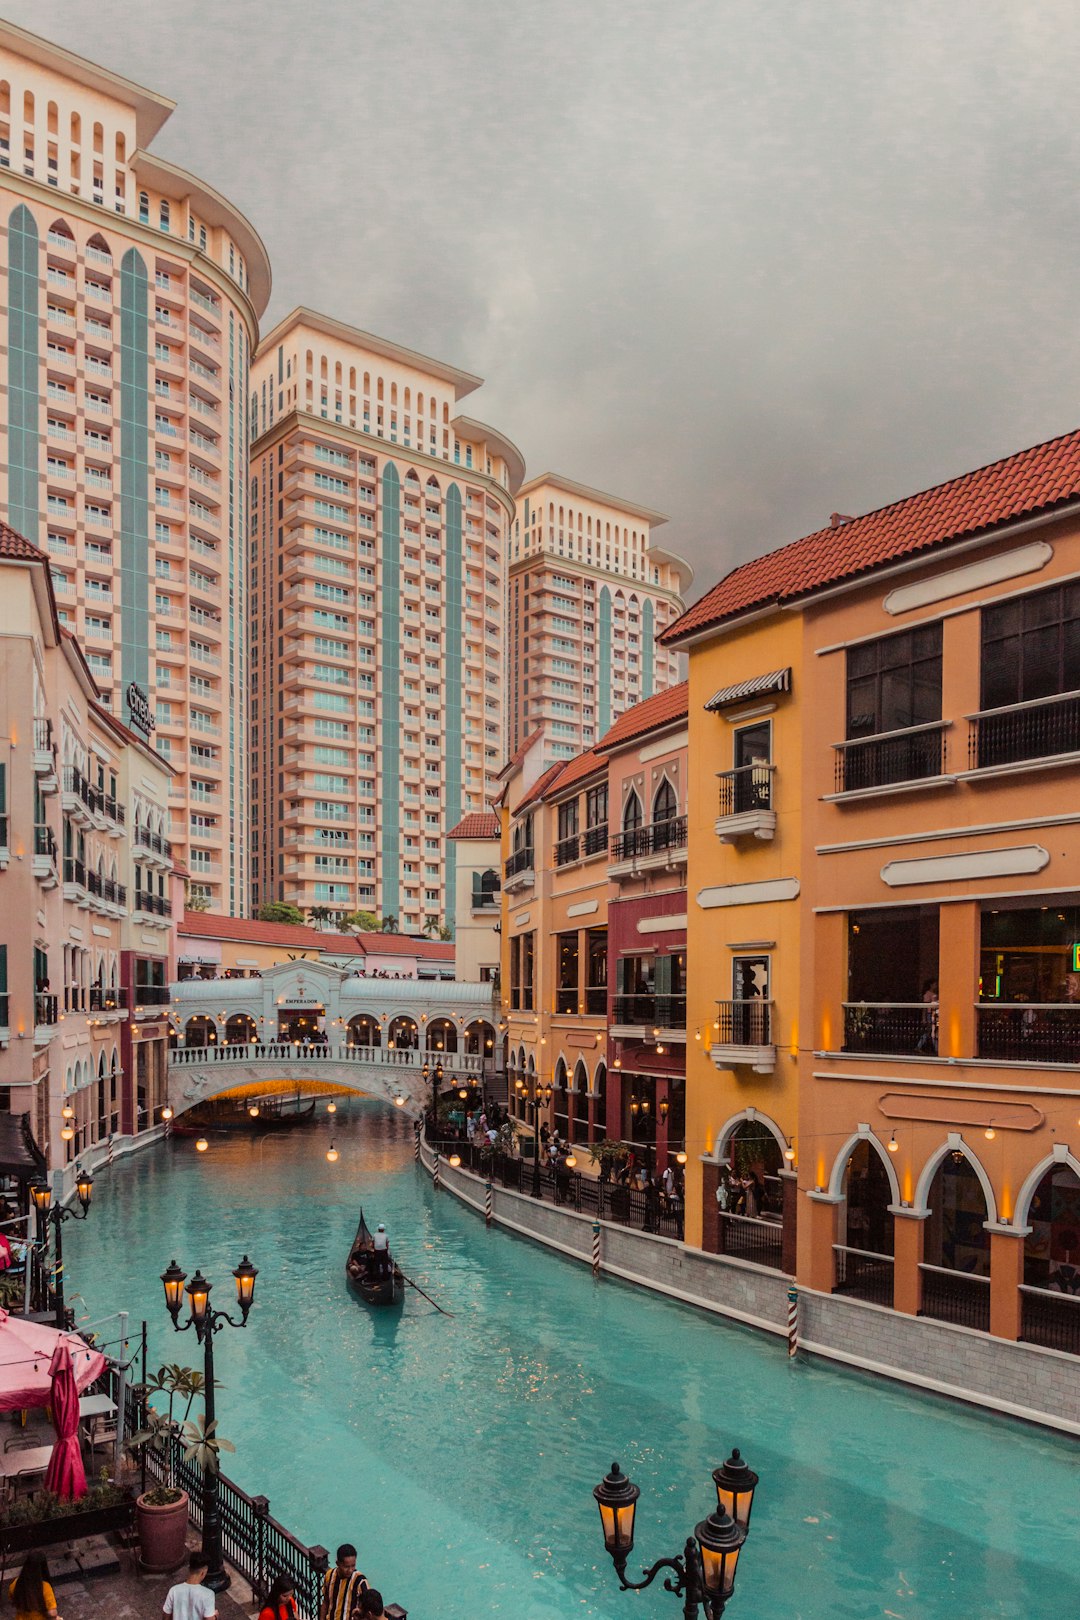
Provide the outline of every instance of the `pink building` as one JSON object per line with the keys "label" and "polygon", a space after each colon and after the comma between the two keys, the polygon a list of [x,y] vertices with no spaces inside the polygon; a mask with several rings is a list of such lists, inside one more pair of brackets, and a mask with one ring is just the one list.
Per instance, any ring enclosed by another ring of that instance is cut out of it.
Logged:
{"label": "pink building", "polygon": [[113,714],[126,722],[148,699],[158,748],[175,769],[169,809],[170,837],[191,875],[191,889],[219,909],[239,911],[248,901],[248,751],[240,704],[249,685],[243,633],[247,595],[247,368],[271,282],[266,252],[249,222],[214,189],[148,151],[174,103],[5,22],[0,25],[0,301],[6,313],[0,371],[7,402],[0,421],[0,502],[14,529],[49,551],[61,623],[75,634]]}
{"label": "pink building", "polygon": [[652,531],[667,521],[664,515],[547,472],[521,487],[510,552],[508,616],[509,672],[509,753],[515,753],[534,730],[541,729],[544,762],[570,758],[591,747],[627,709],[682,679],[682,657],[658,645],[655,637],[684,611],[683,596],[693,577],[689,564],[653,543]]}

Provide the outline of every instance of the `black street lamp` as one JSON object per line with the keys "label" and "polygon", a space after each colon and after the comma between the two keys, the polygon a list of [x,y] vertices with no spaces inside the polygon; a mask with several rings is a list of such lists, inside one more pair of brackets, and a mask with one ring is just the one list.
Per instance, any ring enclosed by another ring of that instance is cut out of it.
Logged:
{"label": "black street lamp", "polygon": [[734,1587],[739,1554],[747,1536],[751,1507],[758,1479],[736,1450],[723,1466],[712,1473],[717,1492],[717,1505],[687,1539],[681,1557],[661,1559],[643,1573],[643,1580],[635,1582],[625,1579],[626,1566],[634,1543],[634,1521],[640,1490],[613,1462],[611,1473],[592,1491],[600,1512],[605,1547],[613,1561],[621,1589],[639,1591],[651,1585],[662,1569],[674,1572],[663,1581],[664,1589],[684,1599],[683,1620],[695,1620],[702,1608],[708,1620],[720,1620]]}
{"label": "black street lamp", "polygon": [[[237,1322],[226,1312],[210,1306],[209,1296],[212,1286],[198,1269],[185,1288],[186,1275],[174,1260],[161,1276],[167,1307],[176,1331],[185,1331],[193,1327],[204,1350],[204,1433],[213,1437],[216,1420],[213,1335],[227,1325],[235,1328],[246,1327],[258,1272],[245,1254],[233,1274],[241,1317]],[[231,1582],[223,1563],[218,1471],[206,1458],[203,1469],[202,1502],[202,1554],[209,1570],[203,1583],[214,1592],[226,1591]],[[189,1320],[181,1325],[179,1318],[185,1292],[189,1302]]]}
{"label": "black street lamp", "polygon": [[52,1225],[55,1235],[54,1297],[55,1307],[54,1325],[61,1330],[66,1326],[62,1240],[63,1223],[70,1219],[85,1220],[89,1214],[94,1182],[89,1173],[76,1168],[76,1189],[81,1211],[69,1209],[58,1203],[54,1204],[51,1186],[45,1179],[39,1178],[31,1182],[29,1189],[37,1214],[38,1238],[42,1246],[46,1244],[48,1225]]}

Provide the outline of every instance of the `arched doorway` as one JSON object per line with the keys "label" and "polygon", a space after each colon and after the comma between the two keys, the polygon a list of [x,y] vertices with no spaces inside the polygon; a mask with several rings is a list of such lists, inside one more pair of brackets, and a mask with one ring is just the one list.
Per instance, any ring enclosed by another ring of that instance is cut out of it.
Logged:
{"label": "arched doorway", "polygon": [[588,1140],[589,1120],[588,1073],[584,1062],[580,1057],[575,1066],[568,1113],[569,1119],[569,1127],[568,1134],[571,1141],[584,1142]]}
{"label": "arched doorway", "polygon": [[481,1057],[488,1063],[493,1062],[495,1033],[492,1026],[484,1020],[475,1020],[467,1026],[464,1035],[464,1050],[466,1054]]}
{"label": "arched doorway", "polygon": [[225,1043],[229,1046],[241,1046],[254,1044],[257,1038],[257,1027],[253,1017],[245,1013],[236,1013],[228,1018],[225,1028]]}
{"label": "arched doorway", "polygon": [[347,1044],[351,1047],[359,1047],[376,1048],[381,1047],[381,1028],[377,1019],[369,1015],[356,1015],[349,1020],[347,1028]]}
{"label": "arched doorway", "polygon": [[429,1052],[448,1053],[456,1053],[458,1048],[457,1031],[453,1021],[447,1018],[435,1018],[428,1023],[426,1034],[426,1047]]}
{"label": "arched doorway", "polygon": [[990,1237],[983,1224],[992,1218],[981,1181],[972,1162],[961,1147],[945,1151],[936,1169],[926,1200],[930,1212],[924,1224],[924,1258],[921,1269],[921,1314],[988,1332],[990,1321]]}
{"label": "arched doorway", "polygon": [[888,1209],[894,1198],[888,1173],[880,1155],[868,1139],[864,1138],[852,1145],[843,1174],[842,1188],[845,1200],[839,1205],[835,1257],[836,1269],[834,1291],[891,1308],[894,1301],[893,1284],[894,1218]]}
{"label": "arched doorway", "polygon": [[565,1062],[561,1056],[557,1061],[554,1075],[553,1114],[553,1128],[563,1140],[569,1139],[570,1129],[567,1071]]}
{"label": "arched doorway", "polygon": [[778,1138],[762,1119],[743,1117],[728,1128],[721,1140],[718,1199],[718,1251],[761,1265],[781,1270],[784,1258],[782,1181],[779,1173],[784,1159]]}
{"label": "arched doorway", "polygon": [[1029,1202],[1027,1224],[1032,1228],[1025,1241],[1024,1274],[1021,1313],[1021,1340],[1080,1356],[1080,1176],[1067,1160],[1050,1165],[1036,1187]]}
{"label": "arched doorway", "polygon": [[194,1015],[186,1022],[184,1039],[186,1047],[197,1049],[217,1045],[217,1029],[214,1020],[205,1015]]}
{"label": "arched doorway", "polygon": [[607,1137],[607,1064],[602,1060],[598,1063],[594,1076],[594,1097],[593,1122],[589,1129],[589,1144],[591,1144]]}
{"label": "arched doorway", "polygon": [[398,1016],[390,1023],[387,1043],[389,1048],[400,1050],[413,1050],[418,1049],[419,1044],[417,1023],[411,1017]]}

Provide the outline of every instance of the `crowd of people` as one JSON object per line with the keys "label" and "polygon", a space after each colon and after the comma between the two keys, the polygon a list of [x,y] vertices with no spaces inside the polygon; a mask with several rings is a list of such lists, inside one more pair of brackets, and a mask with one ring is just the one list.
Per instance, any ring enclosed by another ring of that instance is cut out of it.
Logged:
{"label": "crowd of people", "polygon": [[740,1174],[726,1166],[721,1166],[716,1193],[717,1208],[722,1212],[752,1217],[761,1216],[765,1189],[756,1171],[749,1169]]}

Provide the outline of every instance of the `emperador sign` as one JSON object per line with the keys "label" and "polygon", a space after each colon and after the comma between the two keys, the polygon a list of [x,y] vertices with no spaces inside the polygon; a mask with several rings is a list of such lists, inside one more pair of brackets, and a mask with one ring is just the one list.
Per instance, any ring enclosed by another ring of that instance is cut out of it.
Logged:
{"label": "emperador sign", "polygon": [[148,738],[156,723],[151,712],[148,695],[133,681],[128,687],[126,694],[130,725]]}

